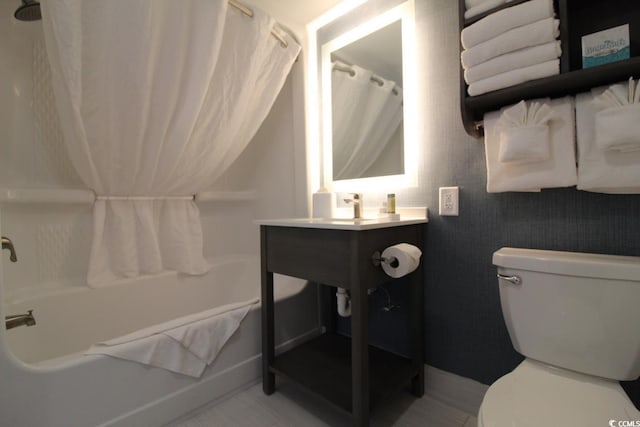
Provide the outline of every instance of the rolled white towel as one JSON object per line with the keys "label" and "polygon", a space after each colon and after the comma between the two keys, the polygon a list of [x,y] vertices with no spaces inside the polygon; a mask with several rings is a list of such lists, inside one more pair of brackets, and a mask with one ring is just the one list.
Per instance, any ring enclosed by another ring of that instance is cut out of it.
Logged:
{"label": "rolled white towel", "polygon": [[559,63],[559,59],[555,59],[543,63],[514,70],[503,73],[472,83],[468,86],[468,92],[470,96],[475,96],[496,90],[512,86],[532,80],[559,74],[560,70]]}
{"label": "rolled white towel", "polygon": [[466,10],[470,9],[479,5],[487,1],[488,0],[465,0],[465,6]]}
{"label": "rolled white towel", "polygon": [[476,16],[488,11],[505,3],[506,3],[506,0],[485,0],[470,8],[468,7],[464,15],[464,19],[469,19]]}
{"label": "rolled white towel", "polygon": [[461,61],[463,68],[467,69],[501,55],[521,49],[548,43],[555,40],[559,34],[559,21],[553,18],[549,18],[510,30],[492,39],[479,44],[469,49],[463,51],[461,55]]}
{"label": "rolled white towel", "polygon": [[526,48],[504,54],[463,71],[465,80],[468,84],[509,71],[534,65],[549,61],[561,57],[561,45],[560,41],[553,41],[548,43],[536,46]]}
{"label": "rolled white towel", "polygon": [[509,30],[539,21],[548,18],[554,17],[554,9],[552,0],[533,0],[511,7],[504,9],[485,17],[477,22],[465,28],[461,32],[461,42],[464,48],[468,49],[474,46],[491,39]]}

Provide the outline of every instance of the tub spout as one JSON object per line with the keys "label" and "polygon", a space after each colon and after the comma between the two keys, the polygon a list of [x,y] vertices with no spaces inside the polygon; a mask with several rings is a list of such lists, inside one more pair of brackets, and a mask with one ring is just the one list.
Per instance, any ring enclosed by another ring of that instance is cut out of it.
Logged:
{"label": "tub spout", "polygon": [[36,321],[33,315],[33,310],[29,310],[27,314],[14,315],[10,315],[5,317],[5,326],[7,330],[17,327],[22,326],[32,326],[36,325]]}
{"label": "tub spout", "polygon": [[10,260],[13,262],[17,262],[17,257],[14,245],[10,239],[4,236],[1,237],[2,245],[2,249],[6,249],[10,251]]}

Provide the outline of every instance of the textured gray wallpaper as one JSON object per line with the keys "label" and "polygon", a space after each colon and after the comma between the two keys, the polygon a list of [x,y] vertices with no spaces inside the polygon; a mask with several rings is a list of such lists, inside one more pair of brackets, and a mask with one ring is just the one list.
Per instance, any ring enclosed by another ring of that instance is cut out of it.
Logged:
{"label": "textured gray wallpaper", "polygon": [[[425,246],[426,363],[489,384],[515,367],[522,359],[512,348],[502,317],[494,268],[491,263],[492,252],[505,246],[640,256],[640,195],[606,195],[579,191],[574,188],[545,190],[538,194],[514,193],[488,194],[485,189],[486,174],[483,142],[467,136],[462,129],[458,108],[458,51],[457,2],[450,0],[416,0],[418,29],[421,39],[419,44],[424,49],[422,63],[429,71],[424,107],[432,117],[424,117],[427,124],[425,182],[429,182],[426,198],[431,213]],[[438,217],[437,212],[438,186],[460,186],[460,217]],[[626,385],[628,389],[638,389],[638,383]]]}
{"label": "textured gray wallpaper", "polygon": [[[430,207],[423,260],[425,268],[425,329],[426,363],[441,369],[488,384],[512,370],[523,359],[513,349],[503,320],[492,253],[503,246],[640,256],[640,195],[606,195],[579,191],[574,188],[545,190],[540,193],[512,193],[492,194],[486,193],[486,173],[483,141],[467,136],[462,127],[459,108],[458,2],[453,0],[416,0],[416,20],[420,90],[419,109],[422,159],[420,185],[417,190],[399,191],[399,203]],[[376,344],[406,355],[406,287],[400,282],[389,287],[393,299],[404,306],[393,313],[381,313],[379,296],[372,297],[371,340]],[[460,217],[438,217],[438,189],[442,186],[460,186]],[[640,381],[624,384],[636,404],[640,404]],[[340,328],[348,331],[348,321],[339,320]]]}

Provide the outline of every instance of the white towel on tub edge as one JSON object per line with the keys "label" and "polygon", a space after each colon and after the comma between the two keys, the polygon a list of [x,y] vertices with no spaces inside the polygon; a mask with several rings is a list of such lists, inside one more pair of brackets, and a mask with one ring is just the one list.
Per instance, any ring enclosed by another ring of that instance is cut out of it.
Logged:
{"label": "white towel on tub edge", "polygon": [[85,352],[86,355],[101,354],[161,368],[197,378],[201,376],[207,366],[213,362],[224,345],[235,332],[250,309],[260,299],[256,299],[227,305],[176,319],[107,341],[95,344]]}

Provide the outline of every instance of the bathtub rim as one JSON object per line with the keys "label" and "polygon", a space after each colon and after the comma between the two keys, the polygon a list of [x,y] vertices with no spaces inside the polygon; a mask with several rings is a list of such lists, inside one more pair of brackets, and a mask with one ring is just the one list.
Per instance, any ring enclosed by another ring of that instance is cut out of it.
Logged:
{"label": "bathtub rim", "polygon": [[[5,368],[14,369],[24,373],[39,374],[54,373],[92,362],[95,358],[105,358],[114,359],[110,355],[92,354],[88,355],[83,352],[76,352],[34,363],[25,362],[13,353],[6,338],[6,329],[0,327],[0,362],[6,362]],[[276,302],[290,299],[303,292],[310,286],[310,282],[299,279],[293,281],[289,280],[284,283],[274,287],[274,298]],[[240,255],[236,254],[210,258],[206,260],[214,260],[215,265],[249,259],[254,260],[260,257],[253,255]],[[145,280],[157,278],[188,276],[174,271],[165,271],[156,275],[145,275]],[[3,299],[4,289],[0,282],[0,316],[4,316],[4,310],[7,304]],[[262,304],[261,299],[251,307],[250,311],[261,310]],[[80,287],[74,292],[89,292],[97,290],[89,287]],[[275,274],[274,281],[281,275]],[[0,262],[0,274],[2,271],[2,262]],[[129,283],[134,279],[124,279]],[[256,283],[259,292],[260,283]],[[15,305],[19,302],[10,302]],[[123,286],[120,284],[112,286]],[[42,294],[37,297],[44,297]],[[2,368],[0,363],[0,373]]]}
{"label": "bathtub rim", "polygon": [[[135,277],[130,277],[122,278],[110,284],[96,288],[90,286],[85,282],[70,279],[60,282],[64,285],[49,284],[36,289],[33,286],[24,288],[19,291],[15,291],[5,297],[4,284],[0,275],[0,302],[2,302],[0,309],[3,309],[7,305],[14,305],[26,303],[33,300],[37,300],[60,295],[66,295],[96,291],[105,288],[119,288],[124,287],[138,281],[148,281],[173,278],[180,280],[191,277],[196,278],[206,276],[209,272],[199,275],[191,275],[171,270],[166,270],[153,274],[145,274]],[[259,256],[255,254],[229,254],[227,255],[213,256],[205,257],[206,261],[211,265],[212,269],[220,265],[236,262],[250,260],[256,262],[259,267]],[[0,264],[4,264],[1,260]]]}

